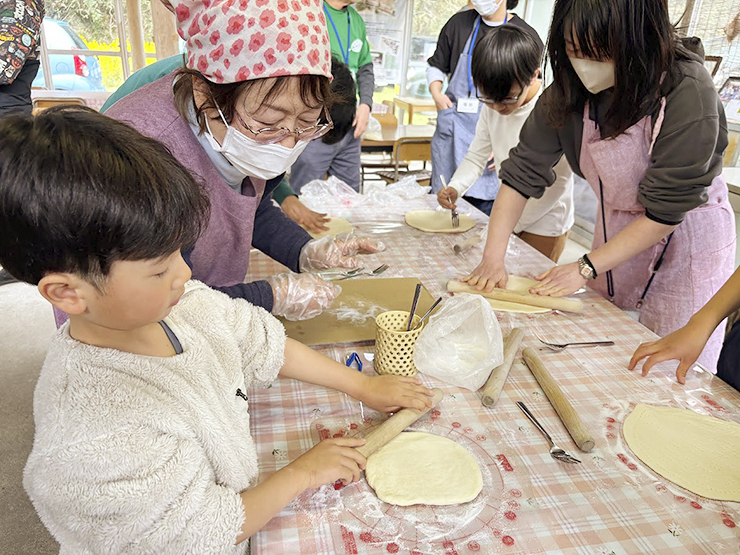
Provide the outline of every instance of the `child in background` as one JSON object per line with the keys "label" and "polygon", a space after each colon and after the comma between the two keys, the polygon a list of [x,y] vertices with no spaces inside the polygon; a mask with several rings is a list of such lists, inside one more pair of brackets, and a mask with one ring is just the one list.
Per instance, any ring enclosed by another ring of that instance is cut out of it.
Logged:
{"label": "child in background", "polygon": [[40,517],[66,553],[247,553],[247,539],[304,490],[340,480],[347,483],[358,479],[366,461],[356,449],[364,439],[341,438],[323,441],[282,469],[258,483],[257,452],[249,430],[248,393],[251,386],[268,384],[279,376],[336,388],[383,412],[430,406],[430,392],[415,379],[384,376],[371,378],[331,360],[288,338],[279,322],[266,311],[192,281],[180,250],[191,246],[208,219],[209,197],[164,146],[123,124],[84,108],[67,106],[32,117],[9,116],[0,120],[0,263],[16,278],[37,285],[42,296],[71,316],[53,338],[35,391],[34,412],[36,432],[23,483]]}
{"label": "child in background", "polygon": [[[676,371],[677,381],[684,385],[687,371],[697,360],[710,337],[719,324],[732,313],[740,308],[740,269],[736,269],[728,281],[697,313],[693,315],[685,326],[659,340],[641,344],[632,356],[628,366],[629,370],[634,370],[639,361],[648,356],[642,367],[642,375],[646,376],[654,365],[667,360],[678,360],[679,364]],[[717,376],[740,392],[740,325],[737,321],[725,338],[717,365]]]}
{"label": "child in background", "polygon": [[[483,173],[492,152],[497,168],[506,159],[511,148],[518,144],[520,130],[542,93],[542,84],[539,78],[542,55],[541,47],[531,34],[517,26],[503,26],[493,30],[478,42],[473,52],[471,69],[473,81],[479,92],[479,99],[485,106],[477,123],[475,136],[464,159],[453,175],[448,186],[437,193],[438,202],[445,208],[456,208],[455,200],[464,195]],[[530,198],[514,230],[517,235],[540,252],[556,262],[565,247],[570,229],[574,221],[572,172],[564,156],[555,167],[556,181],[539,199]]]}

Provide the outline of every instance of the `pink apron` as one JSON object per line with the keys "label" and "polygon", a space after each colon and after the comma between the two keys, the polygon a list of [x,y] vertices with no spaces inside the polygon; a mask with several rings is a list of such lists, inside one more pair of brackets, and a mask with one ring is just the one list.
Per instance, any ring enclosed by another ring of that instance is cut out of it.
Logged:
{"label": "pink apron", "polygon": [[[614,295],[613,302],[625,311],[639,309],[639,321],[661,337],[682,327],[709,300],[731,275],[734,269],[735,241],[734,213],[729,203],[727,185],[721,175],[714,178],[708,189],[708,202],[687,213],[684,220],[675,230],[662,262],[642,303],[638,303],[651,277],[654,267],[665,247],[668,237],[612,270]],[[584,108],[583,133],[579,164],[582,172],[603,205],[604,215],[598,210],[593,246],[593,250],[604,244],[604,221],[608,240],[613,237],[627,225],[645,214],[645,210],[638,200],[639,185],[649,167],[652,150],[662,125],[665,109],[665,98],[652,130],[650,114],[615,138],[602,140],[597,126],[589,117],[589,104]],[[698,361],[707,369],[715,373],[724,335],[725,322],[721,323],[710,338]],[[606,273],[601,273],[591,286],[608,299]],[[600,198],[600,181],[603,186],[603,199]]]}

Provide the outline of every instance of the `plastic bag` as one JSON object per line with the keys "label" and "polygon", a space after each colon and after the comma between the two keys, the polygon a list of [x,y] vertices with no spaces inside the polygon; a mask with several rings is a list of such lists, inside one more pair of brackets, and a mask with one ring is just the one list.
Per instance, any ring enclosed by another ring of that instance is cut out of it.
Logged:
{"label": "plastic bag", "polygon": [[437,378],[450,384],[475,391],[482,387],[493,369],[503,362],[503,342],[501,330],[494,311],[486,299],[478,295],[460,293],[444,301],[439,309],[432,317],[421,333],[414,348],[414,363],[420,372]]}

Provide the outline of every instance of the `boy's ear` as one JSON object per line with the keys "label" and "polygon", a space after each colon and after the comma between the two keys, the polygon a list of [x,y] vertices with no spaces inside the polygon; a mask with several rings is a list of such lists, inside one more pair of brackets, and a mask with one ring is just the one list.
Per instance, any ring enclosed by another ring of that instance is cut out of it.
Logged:
{"label": "boy's ear", "polygon": [[530,82],[530,85],[534,84],[536,80],[538,80],[540,77],[541,73],[541,69],[539,67],[535,72]]}
{"label": "boy's ear", "polygon": [[[75,315],[83,313],[87,308],[87,303],[85,299],[85,282],[75,275],[67,273],[52,273],[44,276],[39,282],[37,287],[40,294],[50,302],[55,307],[71,315]],[[93,287],[88,284],[87,287]]]}

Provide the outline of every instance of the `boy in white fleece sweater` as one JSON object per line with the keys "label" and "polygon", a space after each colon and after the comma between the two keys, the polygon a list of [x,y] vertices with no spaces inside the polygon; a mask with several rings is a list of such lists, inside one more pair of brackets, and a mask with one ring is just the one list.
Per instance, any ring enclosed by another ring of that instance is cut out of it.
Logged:
{"label": "boy in white fleece sweater", "polygon": [[[539,78],[542,54],[540,46],[531,34],[516,26],[506,25],[495,29],[478,42],[472,54],[471,72],[473,81],[479,92],[478,100],[486,106],[480,113],[475,136],[464,158],[449,182],[449,186],[440,190],[437,195],[440,205],[446,208],[455,208],[455,201],[467,191],[482,174],[491,155],[497,168],[508,158],[509,151],[518,144],[520,131],[542,93],[542,84]],[[573,174],[564,156],[554,168],[556,179],[540,199],[530,198],[514,230],[517,235],[533,247],[556,262],[564,249],[569,232],[574,222],[573,189]]]}
{"label": "boy in white fleece sweater", "polygon": [[286,338],[281,324],[266,311],[192,281],[179,249],[192,245],[208,219],[208,196],[161,144],[86,108],[52,109],[34,117],[10,116],[0,120],[0,264],[18,279],[37,285],[42,296],[71,316],[53,338],[33,399],[36,432],[23,483],[41,519],[61,545],[61,554],[123,553],[194,554],[246,553],[249,537],[302,492],[337,480],[356,481],[366,461],[356,449],[365,440],[348,438],[325,440],[276,473],[257,484],[257,456],[249,428],[247,392],[254,385],[267,384],[279,375],[339,389],[380,411],[429,406],[431,393],[413,378],[367,377]]}

